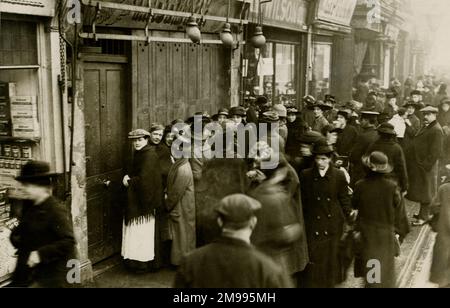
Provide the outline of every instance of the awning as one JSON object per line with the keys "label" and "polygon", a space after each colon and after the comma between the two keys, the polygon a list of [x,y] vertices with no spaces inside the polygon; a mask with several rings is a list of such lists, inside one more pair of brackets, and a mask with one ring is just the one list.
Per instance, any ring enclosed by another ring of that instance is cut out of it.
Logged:
{"label": "awning", "polygon": [[55,15],[55,0],[44,0],[40,1],[34,0],[0,0],[0,12],[5,13],[9,13],[27,15],[54,17]]}

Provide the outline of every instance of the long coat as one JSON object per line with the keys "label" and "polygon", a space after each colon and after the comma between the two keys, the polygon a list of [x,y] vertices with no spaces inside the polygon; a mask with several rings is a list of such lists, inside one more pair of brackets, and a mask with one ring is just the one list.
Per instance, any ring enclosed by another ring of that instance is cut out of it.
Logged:
{"label": "long coat", "polygon": [[336,145],[336,149],[339,155],[345,156],[349,156],[353,147],[358,136],[358,132],[356,128],[355,127],[350,125],[346,125],[346,126],[343,130],[338,136],[337,142]]}
{"label": "long coat", "polygon": [[381,265],[381,275],[379,283],[370,283],[366,281],[366,287],[395,287],[395,270],[394,266],[395,256],[397,252],[395,235],[396,227],[395,222],[397,221],[396,216],[400,207],[401,197],[396,183],[380,174],[370,173],[366,178],[358,182],[356,185],[352,202],[354,208],[359,210],[356,229],[361,232],[360,255],[360,259],[355,260],[355,273],[363,273],[364,277],[369,269],[368,264],[369,260],[378,260]]}
{"label": "long coat", "polygon": [[[304,226],[305,226],[303,214],[302,204],[300,196],[300,186],[298,177],[294,169],[288,163],[278,167],[269,178],[250,190],[248,191],[248,195],[261,202],[262,208],[257,215],[258,219],[258,223],[252,235],[252,243],[257,247],[271,256],[282,266],[287,273],[294,274],[303,271],[308,263],[308,252]],[[289,237],[299,230],[299,237]]]}
{"label": "long coat", "polygon": [[438,122],[436,121],[425,127],[423,127],[414,138],[411,145],[406,151],[406,157],[410,186],[408,193],[407,198],[412,201],[423,203],[430,203],[435,194],[437,182],[437,162],[441,155],[443,143],[443,134],[442,129]]}
{"label": "long coat", "polygon": [[431,271],[430,276],[430,281],[439,284],[442,288],[450,284],[450,181],[446,181],[439,189],[437,196],[433,203],[434,212],[439,212],[439,218],[437,228],[437,235],[434,247]]}
{"label": "long coat", "polygon": [[408,189],[408,177],[406,163],[404,153],[402,148],[396,141],[392,140],[386,140],[380,138],[377,140],[367,148],[366,154],[369,154],[375,151],[379,151],[385,154],[388,158],[389,163],[393,166],[393,170],[390,176],[396,181],[397,181],[402,192],[407,191]]}
{"label": "long coat", "polygon": [[368,127],[362,128],[362,132],[358,136],[354,143],[353,147],[350,154],[350,164],[351,186],[353,187],[356,182],[365,177],[366,173],[366,170],[362,163],[362,158],[366,151],[368,146],[377,140],[379,136],[374,126],[370,126]]}
{"label": "long coat", "polygon": [[130,178],[129,182],[129,186],[127,190],[128,200],[128,204],[125,213],[125,219],[126,223],[132,220],[140,219],[154,214],[156,209],[160,209],[163,205],[163,196],[164,196],[162,179],[160,166],[159,165],[159,159],[154,146],[147,145],[139,151],[135,151],[132,161],[127,173]]}
{"label": "long coat", "polygon": [[166,207],[169,213],[169,228],[172,241],[171,258],[172,265],[179,265],[183,256],[189,252],[195,249],[196,245],[195,236],[195,205],[194,182],[191,167],[187,159],[179,159],[171,168],[168,175],[168,187],[167,192]]}
{"label": "long coat", "polygon": [[179,268],[175,277],[174,288],[278,288],[291,287],[292,285],[288,277],[279,266],[270,258],[259,251],[249,244],[241,240],[228,237],[220,237],[212,243],[196,250],[186,256]]}
{"label": "long coat", "polygon": [[[67,210],[52,197],[50,197],[39,205],[25,204],[24,211],[19,225],[11,234],[11,242],[18,250],[18,262],[13,277],[13,283],[9,286],[21,287],[25,287],[32,283],[36,283],[41,287],[62,287],[67,286],[66,280],[67,268],[67,261],[75,257],[75,242],[72,223],[69,217]],[[33,268],[29,268],[27,264],[29,256],[32,251],[37,251],[42,262]]]}
{"label": "long coat", "polygon": [[323,178],[319,173],[317,167],[305,170],[301,174],[300,178],[301,182],[301,193],[309,252],[310,262],[305,271],[305,286],[311,288],[326,287],[331,288],[343,281],[344,274],[339,255],[339,245],[342,234],[346,215],[350,212],[351,206],[351,202],[346,178],[343,172],[331,166],[330,167]]}

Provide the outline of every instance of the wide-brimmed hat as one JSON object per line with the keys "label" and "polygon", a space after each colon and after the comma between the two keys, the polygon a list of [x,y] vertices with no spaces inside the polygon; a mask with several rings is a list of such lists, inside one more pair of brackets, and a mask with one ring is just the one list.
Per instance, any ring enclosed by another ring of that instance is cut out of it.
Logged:
{"label": "wide-brimmed hat", "polygon": [[312,151],[313,154],[316,155],[325,155],[333,153],[334,151],[333,147],[325,142],[319,142],[315,144],[314,145]]}
{"label": "wide-brimmed hat", "polygon": [[372,171],[378,173],[387,174],[392,172],[393,168],[389,163],[388,157],[383,153],[378,151],[374,151],[369,155],[363,157],[362,160],[363,164],[367,167]]}
{"label": "wide-brimmed hat", "polygon": [[378,132],[383,134],[396,135],[395,129],[393,125],[389,123],[382,123],[377,129]]}
{"label": "wide-brimmed hat", "polygon": [[238,107],[234,107],[230,108],[229,112],[229,116],[232,116],[237,115],[243,117],[247,116],[246,115],[246,111],[245,108],[241,106],[236,106]]}
{"label": "wide-brimmed hat", "polygon": [[50,171],[50,166],[48,162],[42,161],[29,161],[22,167],[19,177],[18,175],[15,179],[20,182],[29,183],[39,182],[43,180],[49,179],[57,174],[57,173]]}
{"label": "wide-brimmed hat", "polygon": [[336,102],[336,97],[334,95],[328,94],[326,96],[325,94],[325,98],[324,101],[327,102],[331,102],[333,104],[337,103]]}
{"label": "wide-brimmed hat", "polygon": [[410,107],[418,108],[419,106],[419,104],[411,100],[410,100],[404,104],[404,106],[405,108]]}
{"label": "wide-brimmed hat", "polygon": [[323,111],[327,111],[333,109],[333,107],[329,104],[325,104],[323,101],[319,101],[312,105],[308,105],[307,108],[311,110],[312,110],[316,107],[320,108]]}
{"label": "wide-brimmed hat", "polygon": [[281,104],[276,104],[272,106],[272,110],[276,112],[280,118],[285,117],[283,118],[287,117],[287,108]]}
{"label": "wide-brimmed hat", "polygon": [[300,113],[297,108],[293,107],[287,107],[287,114],[298,114]]}
{"label": "wide-brimmed hat", "polygon": [[375,118],[379,116],[380,114],[380,113],[375,111],[369,110],[362,110],[361,113],[361,117],[375,117]]}
{"label": "wide-brimmed hat", "polygon": [[337,115],[341,115],[348,120],[351,116],[353,112],[352,111],[351,109],[340,109],[337,113]]}
{"label": "wide-brimmed hat", "polygon": [[[150,134],[147,130],[143,129],[138,129],[131,131],[128,135],[128,139],[139,139],[139,138],[147,136],[147,137],[151,135]],[[165,127],[161,128],[164,129],[164,128]]]}

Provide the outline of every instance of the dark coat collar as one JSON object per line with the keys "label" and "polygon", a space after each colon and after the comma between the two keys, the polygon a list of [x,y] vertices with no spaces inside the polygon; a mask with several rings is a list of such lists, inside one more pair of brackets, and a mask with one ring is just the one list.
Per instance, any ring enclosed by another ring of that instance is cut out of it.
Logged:
{"label": "dark coat collar", "polygon": [[213,242],[230,245],[236,246],[240,246],[245,247],[252,248],[254,247],[250,244],[244,241],[239,239],[226,236],[224,236],[222,235]]}
{"label": "dark coat collar", "polygon": [[[331,178],[334,174],[334,167],[333,167],[330,162],[330,165],[328,169],[323,178],[327,178],[327,179]],[[319,172],[319,170],[316,165],[315,167],[314,165],[313,170],[313,177],[318,179],[322,178],[322,177]]]}
{"label": "dark coat collar", "polygon": [[430,129],[431,129],[437,125],[438,125],[438,123],[436,119],[435,121],[434,121],[427,126],[423,126],[421,130],[419,131],[417,135],[421,135],[422,134],[426,131]]}

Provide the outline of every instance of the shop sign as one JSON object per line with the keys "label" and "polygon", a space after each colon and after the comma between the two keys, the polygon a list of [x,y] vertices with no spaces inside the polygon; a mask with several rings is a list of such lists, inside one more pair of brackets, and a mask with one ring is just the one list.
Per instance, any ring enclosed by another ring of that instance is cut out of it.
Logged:
{"label": "shop sign", "polygon": [[[270,2],[262,4],[263,20],[262,24],[280,28],[285,28],[293,30],[302,31],[306,30],[309,2],[302,0],[277,0]],[[258,12],[258,7],[252,4],[252,8],[251,8],[253,19],[256,23]]]}
{"label": "shop sign", "polygon": [[28,15],[42,16],[53,17],[55,16],[55,0],[31,0],[27,1],[19,0],[0,0],[0,11],[6,13],[10,13]]}
{"label": "shop sign", "polygon": [[316,10],[316,19],[319,20],[340,25],[349,26],[356,6],[357,0],[318,0]]}
{"label": "shop sign", "polygon": [[[152,0],[152,8],[188,13],[192,12],[199,14],[226,17],[228,10],[228,0],[194,0],[194,5],[192,10],[192,1],[182,0]],[[144,29],[148,19],[148,13],[133,12],[109,9],[103,9],[97,21],[99,25],[139,29],[140,28]],[[179,28],[185,26],[187,19],[183,17],[171,16],[155,15],[150,26],[151,29],[170,30],[179,30]],[[206,21],[202,28],[202,32],[217,32],[223,27],[223,23],[220,22]],[[148,7],[148,0],[105,0],[105,1],[138,6]],[[236,0],[232,2],[230,13],[230,17],[235,18],[240,18],[241,9],[244,2]],[[95,14],[95,8],[85,7],[83,19],[84,24],[90,24]]]}

